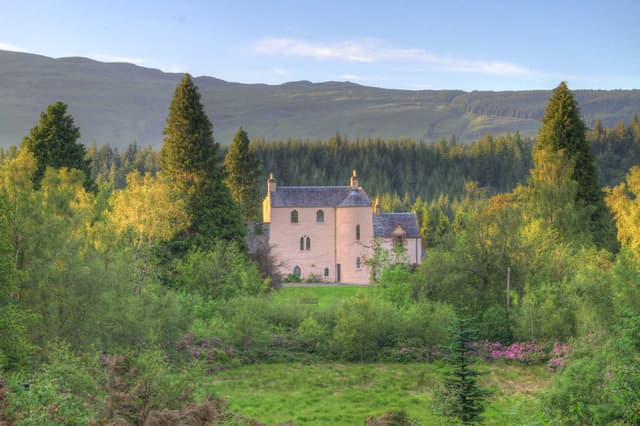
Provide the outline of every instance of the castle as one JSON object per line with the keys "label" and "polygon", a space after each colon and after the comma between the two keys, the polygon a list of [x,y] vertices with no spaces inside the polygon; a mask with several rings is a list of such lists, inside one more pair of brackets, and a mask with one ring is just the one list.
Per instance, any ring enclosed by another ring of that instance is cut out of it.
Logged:
{"label": "castle", "polygon": [[354,169],[349,186],[278,186],[272,173],[267,181],[267,194],[263,202],[263,228],[271,250],[271,255],[280,262],[278,273],[284,276],[292,274],[302,279],[314,275],[324,282],[340,282],[358,284],[369,284],[370,272],[365,260],[373,255],[374,239],[379,238],[384,248],[391,249],[398,244],[402,244],[411,264],[420,263],[422,256],[422,243],[415,213],[380,213],[379,204],[372,208],[372,203],[364,189],[360,186],[357,174]]}

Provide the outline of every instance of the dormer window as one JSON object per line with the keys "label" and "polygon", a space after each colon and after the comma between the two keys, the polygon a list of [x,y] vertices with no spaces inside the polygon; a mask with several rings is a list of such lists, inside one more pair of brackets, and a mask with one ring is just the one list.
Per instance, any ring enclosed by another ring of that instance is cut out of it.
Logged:
{"label": "dormer window", "polygon": [[324,222],[324,214],[323,210],[318,210],[316,213],[316,222],[319,224],[323,224]]}
{"label": "dormer window", "polygon": [[296,224],[299,222],[298,217],[298,211],[296,210],[292,210],[290,216],[290,223],[292,224]]}

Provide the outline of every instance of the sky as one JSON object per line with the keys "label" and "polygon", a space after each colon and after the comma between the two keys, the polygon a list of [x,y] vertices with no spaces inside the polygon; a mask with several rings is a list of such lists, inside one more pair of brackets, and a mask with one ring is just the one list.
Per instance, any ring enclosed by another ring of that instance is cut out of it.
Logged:
{"label": "sky", "polygon": [[548,0],[478,1],[439,0],[405,1],[400,0],[338,1],[224,1],[62,0],[38,1],[0,0],[0,50],[14,50],[54,57],[82,56],[105,62],[128,62],[169,72],[188,72],[195,76],[206,75],[236,82],[278,84],[290,81],[350,81],[363,85],[399,89],[524,90],[553,88],[564,79],[572,89],[640,89],[640,0],[578,1]]}

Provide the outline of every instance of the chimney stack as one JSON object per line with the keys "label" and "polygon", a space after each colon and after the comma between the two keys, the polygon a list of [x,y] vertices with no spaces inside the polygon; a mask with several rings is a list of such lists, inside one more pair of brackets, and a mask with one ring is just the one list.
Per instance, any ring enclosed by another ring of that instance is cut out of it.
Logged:
{"label": "chimney stack", "polygon": [[354,169],[352,173],[352,175],[350,179],[350,185],[353,190],[358,190],[359,186],[359,179],[358,179],[356,170]]}
{"label": "chimney stack", "polygon": [[276,180],[273,176],[273,173],[270,173],[269,175],[267,189],[267,194],[271,193],[272,192],[276,192],[277,186]]}
{"label": "chimney stack", "polygon": [[380,215],[381,214],[381,210],[380,206],[379,199],[380,198],[376,197],[374,203],[374,210],[376,215]]}

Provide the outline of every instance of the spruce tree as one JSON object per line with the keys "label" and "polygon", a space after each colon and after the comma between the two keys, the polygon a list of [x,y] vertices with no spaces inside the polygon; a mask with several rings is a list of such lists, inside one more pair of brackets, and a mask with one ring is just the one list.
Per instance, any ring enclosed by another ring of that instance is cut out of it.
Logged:
{"label": "spruce tree", "polygon": [[457,319],[453,331],[453,340],[449,349],[450,353],[448,360],[452,368],[444,379],[443,387],[434,394],[434,408],[442,415],[455,422],[459,422],[464,425],[470,425],[482,422],[483,418],[481,415],[486,404],[486,399],[492,392],[480,387],[477,380],[479,376],[484,374],[473,367],[473,357],[474,348],[472,344],[477,338],[475,331],[469,328],[469,319]]}
{"label": "spruce tree", "polygon": [[[555,153],[561,152],[574,165],[572,179],[577,182],[576,201],[578,205],[583,205],[591,209],[590,222],[585,224],[590,231],[596,244],[601,247],[607,246],[611,247],[613,232],[612,221],[604,203],[603,193],[599,185],[595,161],[586,137],[586,128],[580,116],[578,105],[565,82],[561,82],[553,91],[544,113],[534,149],[540,151],[544,150]],[[535,163],[536,168],[544,166]]]}
{"label": "spruce tree", "polygon": [[244,246],[245,229],[239,211],[223,181],[222,159],[218,151],[220,146],[213,140],[212,125],[207,116],[202,105],[198,89],[193,82],[190,75],[186,74],[182,81],[177,86],[171,103],[164,133],[164,141],[160,156],[160,162],[163,173],[168,177],[174,186],[186,196],[186,207],[191,225],[187,233],[189,243],[204,248],[209,248],[214,244],[216,239],[233,240]]}
{"label": "spruce tree", "polygon": [[85,159],[86,149],[82,144],[77,142],[80,137],[79,127],[75,126],[73,117],[67,113],[67,105],[61,102],[57,102],[48,106],[46,110],[40,114],[40,120],[23,140],[22,146],[34,155],[37,165],[33,178],[34,185],[38,188],[48,166],[57,169],[64,167],[78,169],[85,173],[85,185],[86,189],[93,187],[92,176],[90,165],[90,161]]}
{"label": "spruce tree", "polygon": [[226,175],[225,181],[231,192],[233,199],[240,206],[245,221],[257,221],[259,217],[260,200],[258,180],[261,174],[260,165],[260,161],[255,154],[250,148],[250,141],[246,132],[241,128],[237,131],[226,155],[224,163]]}

